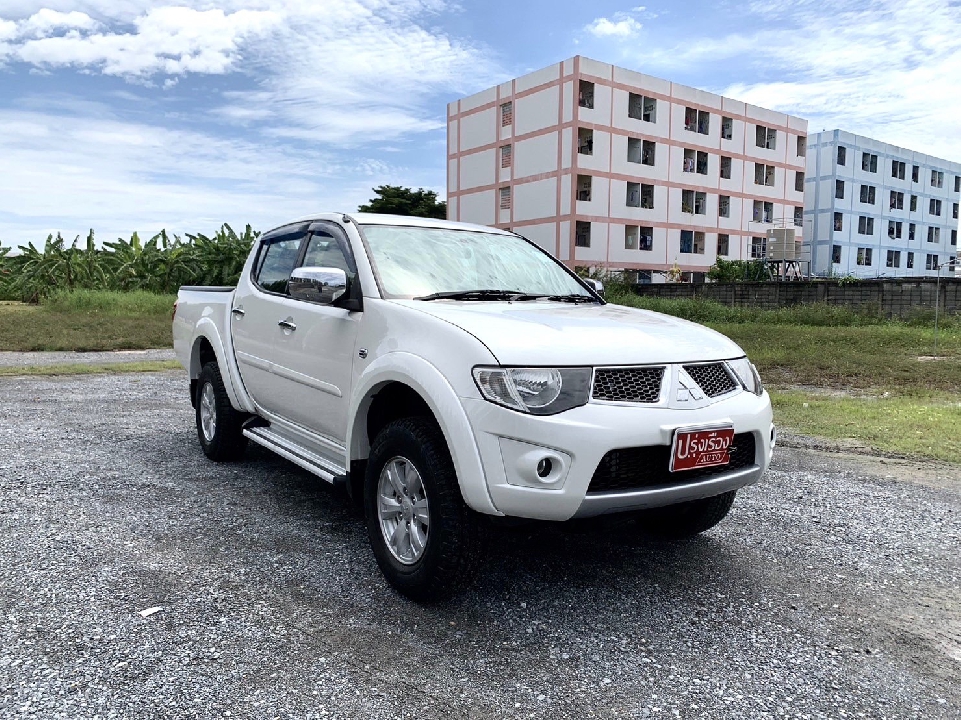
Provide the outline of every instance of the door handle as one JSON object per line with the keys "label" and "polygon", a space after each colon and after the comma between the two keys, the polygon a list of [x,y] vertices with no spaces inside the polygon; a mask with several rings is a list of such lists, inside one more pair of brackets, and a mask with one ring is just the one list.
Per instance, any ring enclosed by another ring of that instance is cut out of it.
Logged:
{"label": "door handle", "polygon": [[289,319],[278,322],[278,326],[284,329],[284,330],[295,331],[297,326]]}
{"label": "door handle", "polygon": [[237,306],[239,307],[236,307],[232,308],[231,313],[239,317],[241,317],[245,315],[245,310],[241,307]]}

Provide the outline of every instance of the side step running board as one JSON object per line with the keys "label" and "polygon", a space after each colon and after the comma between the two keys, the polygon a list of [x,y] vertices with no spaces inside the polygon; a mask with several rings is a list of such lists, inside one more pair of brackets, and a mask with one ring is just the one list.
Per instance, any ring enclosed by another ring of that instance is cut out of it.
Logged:
{"label": "side step running board", "polygon": [[342,485],[346,483],[347,477],[346,469],[299,446],[293,444],[270,428],[261,426],[247,427],[246,424],[243,432],[244,436],[310,472],[335,485]]}

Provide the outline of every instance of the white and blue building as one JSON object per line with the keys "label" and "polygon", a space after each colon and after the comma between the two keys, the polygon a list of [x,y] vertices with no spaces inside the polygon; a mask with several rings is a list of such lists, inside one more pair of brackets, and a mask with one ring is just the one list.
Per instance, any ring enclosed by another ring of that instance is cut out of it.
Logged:
{"label": "white and blue building", "polygon": [[961,200],[961,163],[938,158],[839,130],[830,130],[808,135],[804,200],[804,255],[810,257],[812,274],[820,276],[892,277],[935,276],[942,265],[941,275],[946,276],[951,271],[946,266],[958,253],[959,207]]}

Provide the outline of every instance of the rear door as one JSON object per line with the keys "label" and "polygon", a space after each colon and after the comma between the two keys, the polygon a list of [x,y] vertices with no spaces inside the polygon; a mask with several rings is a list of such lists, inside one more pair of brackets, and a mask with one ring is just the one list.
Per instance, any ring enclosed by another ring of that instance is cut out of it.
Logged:
{"label": "rear door", "polygon": [[308,224],[303,226],[282,228],[262,238],[258,254],[249,277],[242,278],[235,293],[231,316],[231,329],[238,366],[245,387],[258,406],[271,413],[285,417],[289,415],[289,408],[300,398],[297,384],[277,373],[275,365],[282,366],[295,340],[295,332],[289,328],[290,314],[287,286],[290,274],[299,261],[306,244]]}

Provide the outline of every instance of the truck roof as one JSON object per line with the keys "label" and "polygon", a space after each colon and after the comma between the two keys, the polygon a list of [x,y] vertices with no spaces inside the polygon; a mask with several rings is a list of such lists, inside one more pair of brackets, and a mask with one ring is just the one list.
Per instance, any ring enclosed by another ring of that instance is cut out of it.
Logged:
{"label": "truck roof", "polygon": [[323,212],[302,217],[284,225],[323,220],[337,220],[347,216],[360,225],[387,225],[425,227],[477,231],[501,234],[512,234],[507,231],[482,225],[429,218],[385,214],[363,213],[345,213]]}

